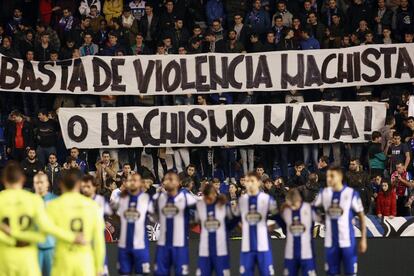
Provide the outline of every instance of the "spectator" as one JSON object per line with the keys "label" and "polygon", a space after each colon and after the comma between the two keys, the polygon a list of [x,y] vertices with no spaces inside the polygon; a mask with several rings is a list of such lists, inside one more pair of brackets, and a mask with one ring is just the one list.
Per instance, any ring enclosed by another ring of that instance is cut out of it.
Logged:
{"label": "spectator", "polygon": [[235,14],[234,17],[234,24],[231,29],[234,29],[232,30],[236,31],[236,37],[237,41],[241,42],[244,47],[247,48],[248,46],[248,42],[251,31],[251,29],[247,25],[243,23],[243,16],[240,14]]}
{"label": "spectator", "polygon": [[55,153],[51,153],[48,158],[48,162],[44,170],[51,184],[51,192],[56,195],[60,195],[60,190],[58,181],[60,176],[61,171],[61,167],[58,163],[57,160],[57,156]]}
{"label": "spectator", "polygon": [[383,34],[384,28],[384,27],[388,27],[388,28],[392,25],[393,15],[394,17],[393,11],[387,8],[385,2],[385,0],[378,0],[377,3],[377,8],[373,15],[374,17],[374,21],[375,23],[373,27],[374,31],[377,36],[381,36]]}
{"label": "spectator", "polygon": [[401,163],[399,162],[403,163],[405,168],[409,168],[408,167],[410,163],[410,152],[409,148],[406,144],[401,142],[401,136],[398,132],[394,132],[392,137],[393,137],[391,146],[389,147],[388,154],[390,161],[390,171],[394,171],[396,168],[396,164]]}
{"label": "spectator", "polygon": [[288,181],[287,184],[289,188],[296,188],[298,187],[306,184],[309,173],[306,169],[306,167],[303,161],[296,161],[295,163],[293,175],[290,176]]}
{"label": "spectator", "polygon": [[66,37],[72,30],[76,25],[77,23],[77,19],[72,15],[72,11],[68,8],[67,7],[63,8],[63,14],[58,23],[58,32],[60,40],[63,41],[67,38]]}
{"label": "spectator", "polygon": [[278,206],[282,206],[283,202],[284,203],[287,192],[287,188],[285,187],[285,183],[282,177],[278,177],[274,182],[275,192],[275,198],[277,205]]}
{"label": "spectator", "polygon": [[352,159],[349,164],[349,170],[345,176],[345,183],[350,187],[358,191],[361,198],[365,213],[367,214],[370,213],[372,192],[368,174],[365,172],[363,170],[359,160],[357,159]]}
{"label": "spectator", "polygon": [[6,142],[7,148],[7,152],[12,159],[20,162],[26,158],[27,150],[34,145],[33,130],[32,124],[26,120],[24,116],[19,112],[19,111],[15,110],[10,113],[10,121],[8,122],[7,129],[6,134],[7,132]]}
{"label": "spectator", "polygon": [[319,159],[317,168],[317,172],[318,180],[320,184],[321,187],[326,187],[326,175],[328,168],[329,161],[329,157],[325,156],[321,156]]}
{"label": "spectator", "polygon": [[312,31],[313,37],[315,38],[321,43],[323,39],[325,30],[325,26],[321,23],[319,21],[316,13],[314,12],[312,12],[308,14],[308,25],[307,25]]}
{"label": "spectator", "polygon": [[2,40],[0,49],[0,53],[3,55],[14,58],[20,58],[20,54],[16,49],[15,47],[12,47],[12,41],[11,37],[5,36]]}
{"label": "spectator", "polygon": [[281,17],[282,18],[283,26],[287,27],[291,27],[293,18],[292,12],[291,14],[287,9],[285,1],[279,1],[277,4],[277,10],[275,14],[273,15],[273,19],[272,21],[275,22],[275,20],[274,19],[277,17]]}
{"label": "spectator", "polygon": [[90,25],[93,33],[97,33],[99,30],[101,21],[105,19],[104,18],[99,12],[96,5],[92,5],[90,8],[89,19],[90,17]]}
{"label": "spectator", "polygon": [[300,42],[300,46],[302,50],[316,49],[320,49],[320,44],[317,39],[316,39],[311,35],[311,31],[309,29],[306,29],[302,30],[302,39]]}
{"label": "spectator", "polygon": [[256,167],[256,171],[255,169],[257,175],[258,175],[262,182],[265,180],[270,178],[268,174],[265,173],[264,166],[262,164],[258,164]]}
{"label": "spectator", "polygon": [[59,50],[61,45],[60,40],[56,31],[54,30],[48,25],[42,22],[38,22],[36,26],[35,41],[35,45],[43,43],[42,42],[42,36],[44,33],[48,34],[48,42],[50,43],[50,47],[55,50],[57,51]]}
{"label": "spectator", "polygon": [[129,7],[131,10],[131,12],[136,20],[139,22],[144,15],[145,13],[145,7],[146,1],[142,0],[133,0],[129,2]]}
{"label": "spectator", "polygon": [[[369,5],[365,4],[363,0],[353,0],[347,11],[348,24],[348,32],[351,32],[357,29],[360,22],[363,20],[367,22],[372,22],[372,10],[367,6]],[[405,1],[407,0],[402,0]]]}
{"label": "spectator", "polygon": [[369,165],[371,177],[379,175],[382,176],[386,167],[386,163],[387,157],[382,148],[381,140],[382,140],[381,134],[379,131],[375,131],[372,133],[371,140],[371,144],[368,149],[369,161]]}
{"label": "spectator", "polygon": [[123,0],[105,0],[103,6],[103,13],[107,22],[110,22],[112,18],[117,18],[121,16],[123,9]]}
{"label": "spectator", "polygon": [[318,175],[315,173],[311,173],[308,177],[306,184],[298,187],[298,191],[300,192],[302,197],[305,202],[310,202],[310,203],[314,201],[318,193],[322,187],[319,182],[318,179]]}
{"label": "spectator", "polygon": [[[77,165],[77,166],[80,170],[84,174],[88,172],[88,168],[87,164],[84,160],[80,158],[80,152],[78,148],[76,147],[72,147],[70,150],[70,157],[74,159]],[[64,164],[64,167],[69,167],[66,165]]]}
{"label": "spectator", "polygon": [[208,0],[206,6],[206,10],[207,22],[210,26],[213,22],[213,20],[218,20],[223,23],[225,19],[225,15],[223,2],[220,0]]}
{"label": "spectator", "polygon": [[113,31],[111,31],[108,36],[108,41],[105,46],[101,53],[102,55],[107,56],[116,56],[116,53],[120,51],[123,51],[123,47],[118,43],[118,35]]}
{"label": "spectator", "polygon": [[400,4],[395,14],[395,25],[396,23],[395,29],[397,32],[397,39],[402,40],[403,38],[405,33],[412,33],[414,15],[413,12],[412,7],[410,7],[409,2],[408,0],[400,0]]}
{"label": "spectator", "polygon": [[29,148],[27,151],[26,157],[21,163],[21,165],[23,169],[26,176],[26,180],[24,188],[26,189],[33,190],[33,177],[38,173],[44,169],[44,167],[42,163],[36,158],[36,150],[33,148]]}
{"label": "spectator", "polygon": [[194,183],[195,188],[197,191],[200,187],[200,182],[197,176],[197,172],[196,167],[194,164],[189,164],[186,168],[184,172],[183,170],[180,174],[179,172],[179,177],[180,179],[191,178]]}
{"label": "spectator", "polygon": [[159,21],[158,17],[154,15],[153,11],[153,7],[150,3],[146,3],[145,8],[145,14],[141,20],[139,29],[143,35],[144,38],[148,46],[153,49],[157,42],[158,30]]}
{"label": "spectator", "polygon": [[98,13],[100,13],[101,9],[101,4],[100,0],[81,0],[80,3],[79,9],[78,9],[81,16],[90,16],[92,6],[95,6]]}
{"label": "spectator", "polygon": [[409,197],[409,189],[413,188],[412,181],[411,183],[412,178],[409,172],[407,172],[405,166],[403,162],[396,162],[396,170],[391,174],[391,178],[392,188],[396,188],[397,202],[397,216],[410,216],[410,207],[407,205]]}
{"label": "spectator", "polygon": [[96,163],[96,180],[98,184],[101,188],[111,192],[117,187],[115,182],[117,173],[119,166],[117,160],[111,158],[109,151],[104,151],[103,150],[101,159]]}
{"label": "spectator", "polygon": [[132,171],[131,166],[129,163],[125,163],[122,167],[122,171],[118,173],[117,172],[116,180],[117,186],[120,187],[125,181],[127,179],[132,176],[136,172]]}
{"label": "spectator", "polygon": [[43,109],[38,112],[38,121],[35,125],[35,133],[36,141],[38,146],[37,149],[37,153],[39,160],[42,164],[46,164],[48,159],[49,155],[56,152],[56,148],[58,133],[58,126],[57,122],[49,118],[48,112]]}
{"label": "spectator", "polygon": [[396,201],[397,196],[395,191],[388,180],[382,180],[381,186],[381,190],[380,190],[376,199],[376,213],[379,218],[385,217],[387,216],[391,219],[396,216],[397,216]]}
{"label": "spectator", "polygon": [[253,7],[252,11],[249,12],[246,17],[246,23],[252,30],[254,32],[260,35],[264,34],[271,26],[271,24],[269,16],[267,12],[262,9],[261,2],[260,0],[255,0],[253,3]]}
{"label": "spectator", "polygon": [[84,43],[79,49],[81,57],[82,56],[95,55],[98,53],[99,49],[98,45],[97,45],[92,42],[93,38],[92,33],[89,32],[84,34]]}

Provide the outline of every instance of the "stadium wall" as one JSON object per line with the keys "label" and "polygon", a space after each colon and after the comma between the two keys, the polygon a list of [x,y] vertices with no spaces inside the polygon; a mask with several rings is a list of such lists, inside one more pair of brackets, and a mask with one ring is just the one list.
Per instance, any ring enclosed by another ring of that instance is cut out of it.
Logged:
{"label": "stadium wall", "polygon": [[[363,276],[410,276],[414,275],[414,269],[411,264],[414,256],[414,238],[402,237],[397,238],[372,238],[368,240],[368,252],[364,255],[360,256],[359,262],[358,275]],[[276,270],[276,275],[283,275],[283,253],[285,240],[280,239],[272,239],[272,243],[274,263]],[[231,240],[229,243],[231,255],[231,275],[239,275],[238,270],[240,247],[241,245],[240,240]],[[110,274],[111,276],[118,275],[116,268],[117,256],[117,248],[116,244],[107,244],[107,250]],[[195,275],[198,252],[198,239],[190,239],[190,275]],[[319,275],[323,275],[324,259],[323,239],[315,239],[315,251],[317,255],[317,264]],[[156,246],[155,242],[151,242],[151,254],[154,256]]]}

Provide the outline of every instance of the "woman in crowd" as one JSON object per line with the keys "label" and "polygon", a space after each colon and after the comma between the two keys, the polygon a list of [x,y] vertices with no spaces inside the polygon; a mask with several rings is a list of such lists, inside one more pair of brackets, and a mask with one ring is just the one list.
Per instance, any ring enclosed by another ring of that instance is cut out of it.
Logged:
{"label": "woman in crowd", "polygon": [[391,186],[389,181],[385,179],[383,179],[381,185],[381,190],[380,190],[376,199],[376,211],[377,215],[379,218],[386,217],[392,218],[396,216],[397,213],[396,208],[396,194],[395,190]]}

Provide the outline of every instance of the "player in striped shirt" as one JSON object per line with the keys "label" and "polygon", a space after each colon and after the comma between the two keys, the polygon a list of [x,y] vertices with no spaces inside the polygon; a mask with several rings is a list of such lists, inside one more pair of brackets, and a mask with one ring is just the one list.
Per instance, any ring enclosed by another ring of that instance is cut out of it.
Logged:
{"label": "player in striped shirt", "polygon": [[315,214],[312,208],[311,204],[303,201],[299,192],[297,189],[291,189],[286,196],[286,201],[281,210],[281,216],[286,225],[286,243],[285,247],[284,276],[298,276],[300,270],[302,276],[316,276],[316,271],[313,250],[312,233]]}
{"label": "player in striped shirt", "polygon": [[161,191],[154,195],[153,202],[153,210],[155,215],[158,219],[160,224],[160,235],[157,244],[155,275],[169,275],[170,268],[174,267],[175,271],[175,275],[189,275],[188,269],[189,259],[188,244],[190,208],[194,208],[197,198],[186,190],[180,188],[179,176],[171,171],[164,176],[163,187],[166,191]]}
{"label": "player in striped shirt", "polygon": [[230,275],[230,261],[228,247],[228,230],[232,217],[225,195],[221,194],[219,195],[213,184],[207,184],[203,190],[203,200],[198,201],[196,205],[197,210],[196,219],[200,222],[201,228],[197,276],[207,276],[212,275],[214,270],[216,276],[225,276]]}
{"label": "player in striped shirt", "polygon": [[240,261],[240,274],[247,276],[254,275],[256,264],[262,276],[275,274],[274,270],[267,224],[267,219],[268,215],[275,214],[277,210],[275,200],[265,193],[260,191],[261,182],[259,176],[253,172],[246,175],[245,183],[247,193],[241,196],[238,203],[238,209],[235,213],[240,215],[242,223],[242,247]]}
{"label": "player in striped shirt", "polygon": [[352,220],[357,215],[359,219],[361,231],[361,238],[359,244],[359,252],[363,253],[367,250],[366,229],[365,219],[363,206],[361,200],[357,191],[343,184],[343,173],[340,167],[333,166],[328,169],[327,174],[327,187],[320,192],[314,202],[314,206],[321,208],[325,211],[325,247],[326,259],[325,268],[328,275],[336,275],[340,274],[341,266],[343,264],[345,275],[357,275],[357,248]]}
{"label": "player in striped shirt", "polygon": [[148,237],[146,231],[147,217],[149,211],[151,199],[147,193],[142,192],[142,181],[140,173],[132,174],[130,181],[126,181],[126,190],[121,195],[118,201],[114,205],[121,220],[121,229],[120,238],[118,244],[118,257],[119,275],[129,275],[133,273],[141,275],[146,275],[150,273],[150,258]]}

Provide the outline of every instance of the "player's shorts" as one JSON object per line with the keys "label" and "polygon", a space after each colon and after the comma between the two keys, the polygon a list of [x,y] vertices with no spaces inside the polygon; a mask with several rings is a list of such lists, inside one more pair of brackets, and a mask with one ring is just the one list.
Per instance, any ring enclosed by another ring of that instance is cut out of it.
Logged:
{"label": "player's shorts", "polygon": [[350,247],[342,248],[334,246],[329,248],[325,248],[326,258],[325,269],[328,275],[335,275],[340,274],[341,261],[343,264],[345,275],[357,275],[357,249],[355,245]]}
{"label": "player's shorts", "polygon": [[299,271],[301,271],[301,275],[304,276],[316,276],[316,270],[315,261],[312,259],[306,259],[302,260],[298,259],[285,259],[284,264],[284,269],[283,276],[295,276],[299,275]]}
{"label": "player's shorts", "polygon": [[170,275],[169,271],[172,266],[174,266],[175,275],[189,275],[189,256],[188,247],[183,247],[161,246],[157,246],[156,257],[155,275],[159,276]]}
{"label": "player's shorts", "polygon": [[39,259],[39,265],[43,276],[50,276],[51,274],[52,267],[54,254],[54,248],[51,248],[47,249],[39,249],[39,255],[38,253]]}
{"label": "player's shorts", "polygon": [[29,276],[40,276],[41,274],[39,267],[38,255],[38,251],[35,246],[31,246],[23,248],[9,247],[3,247],[3,245],[0,249],[0,276],[20,275]]}
{"label": "player's shorts", "polygon": [[137,274],[150,274],[150,256],[149,249],[141,249],[137,250],[122,248],[118,248],[118,267],[120,275],[129,275],[134,273]]}
{"label": "player's shorts", "polygon": [[230,276],[230,260],[229,256],[210,256],[208,257],[199,257],[198,262],[198,267],[196,275],[199,276],[208,276],[213,275],[213,270],[215,273],[215,275],[220,276]]}
{"label": "player's shorts", "polygon": [[273,264],[272,255],[271,251],[261,252],[254,251],[256,252],[242,252],[240,259],[240,274],[244,276],[253,276],[255,272],[255,265],[257,265],[261,276],[266,276],[275,275]]}
{"label": "player's shorts", "polygon": [[83,252],[79,252],[63,250],[60,253],[57,249],[55,255],[52,270],[51,276],[74,276],[72,275],[81,276],[85,276],[96,275],[95,263],[94,258],[91,251]]}

